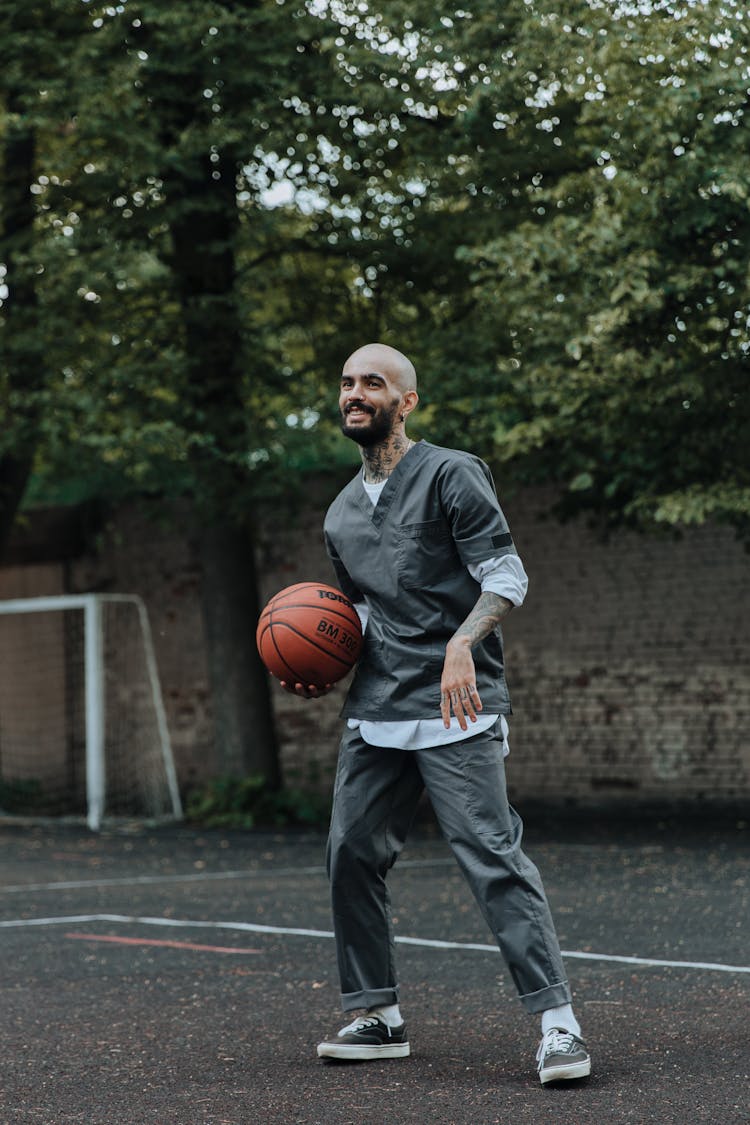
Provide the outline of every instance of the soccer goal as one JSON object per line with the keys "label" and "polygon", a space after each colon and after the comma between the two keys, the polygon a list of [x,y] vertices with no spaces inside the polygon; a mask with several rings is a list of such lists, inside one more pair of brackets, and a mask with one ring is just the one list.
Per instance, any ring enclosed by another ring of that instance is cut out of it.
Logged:
{"label": "soccer goal", "polygon": [[135,595],[87,594],[0,601],[0,812],[45,815],[85,815],[90,830],[97,831],[105,817],[181,818],[182,811],[147,610],[142,600]]}

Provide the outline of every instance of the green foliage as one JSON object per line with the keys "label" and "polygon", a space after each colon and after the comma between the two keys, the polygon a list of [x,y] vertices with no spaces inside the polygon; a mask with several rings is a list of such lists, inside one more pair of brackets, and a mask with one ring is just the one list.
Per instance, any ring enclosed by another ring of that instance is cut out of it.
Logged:
{"label": "green foliage", "polygon": [[[713,517],[745,528],[748,506],[749,211],[747,195],[749,19],[735,0],[600,4],[599,0],[477,0],[469,9],[414,0],[366,8],[359,2],[132,0],[120,6],[7,0],[0,20],[5,59],[0,127],[5,147],[21,128],[35,140],[33,245],[11,244],[10,301],[0,301],[0,326],[17,360],[0,374],[1,449],[36,448],[35,496],[69,478],[85,479],[94,494],[189,494],[207,511],[242,516],[260,498],[297,490],[300,474],[352,456],[338,432],[334,388],[344,355],[366,339],[385,339],[415,356],[423,397],[414,432],[501,460],[507,480],[561,482],[566,513],[587,510],[609,522],[674,523]],[[33,287],[33,301],[11,301],[20,283]],[[10,200],[6,161],[0,203]]]}
{"label": "green foliage", "polygon": [[589,151],[585,163],[552,180],[541,167],[535,193],[538,216],[465,253],[485,302],[486,332],[502,319],[499,398],[496,445],[509,470],[529,479],[567,482],[561,512],[592,511],[607,522],[688,524],[709,518],[731,522],[743,533],[750,533],[750,402],[747,373],[750,356],[750,287],[747,269],[750,223],[744,168],[750,135],[745,109],[750,78],[747,17],[733,4],[662,5],[612,15],[605,5],[575,5],[576,15],[547,13],[558,32],[558,49],[539,79],[580,104],[572,133],[553,110],[547,123],[562,150]]}
{"label": "green foliage", "polygon": [[187,821],[207,827],[240,828],[244,829],[293,826],[326,827],[330,816],[330,799],[320,794],[316,787],[320,780],[310,775],[302,786],[273,791],[267,787],[265,778],[256,775],[242,778],[224,776],[213,779],[205,786],[189,794],[186,804]]}

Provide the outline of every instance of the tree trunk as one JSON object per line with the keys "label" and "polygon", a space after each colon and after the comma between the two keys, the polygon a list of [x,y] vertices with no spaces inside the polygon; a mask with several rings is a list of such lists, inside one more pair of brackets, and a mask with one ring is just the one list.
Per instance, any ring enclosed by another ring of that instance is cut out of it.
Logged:
{"label": "tree trunk", "polygon": [[201,533],[200,552],[204,573],[203,591],[207,641],[215,711],[215,724],[221,774],[237,776],[248,773],[264,776],[268,788],[279,788],[281,778],[267,674],[260,660],[255,643],[255,629],[260,611],[253,541],[247,530],[233,525],[212,525]]}
{"label": "tree trunk", "polygon": [[[169,17],[162,20],[155,7],[153,16],[127,32],[129,44],[138,41],[150,59],[142,81],[159,134],[171,249],[167,257],[180,310],[184,375],[179,404],[182,425],[197,436],[188,468],[193,481],[197,539],[204,572],[203,601],[210,675],[214,691],[218,768],[222,774],[263,774],[270,788],[281,783],[267,675],[256,652],[255,633],[259,611],[253,547],[252,493],[247,466],[249,443],[245,399],[248,364],[238,313],[235,284],[239,218],[236,193],[237,173],[246,150],[243,143],[236,152],[226,137],[221,145],[211,145],[213,110],[204,96],[215,61],[212,56],[185,50],[171,32]],[[227,0],[218,7],[235,7]]]}
{"label": "tree trunk", "polygon": [[245,358],[235,299],[235,270],[234,247],[237,229],[235,169],[231,160],[211,163],[205,155],[187,162],[166,183],[174,210],[172,268],[182,310],[188,381],[185,406],[197,429],[210,436],[206,446],[194,454],[193,467],[196,478],[196,505],[203,521],[198,536],[204,571],[203,601],[208,643],[208,654],[215,704],[218,763],[221,774],[261,774],[269,787],[279,787],[281,777],[267,674],[258,657],[254,636],[260,610],[255,567],[252,522],[247,513],[252,499],[246,472],[242,467],[249,443],[243,396]]}
{"label": "tree trunk", "polygon": [[5,304],[6,325],[2,359],[6,380],[0,461],[0,557],[4,553],[31,471],[37,439],[39,409],[35,394],[43,384],[43,361],[40,355],[36,322],[37,300],[31,253],[33,236],[34,206],[30,188],[34,178],[35,136],[24,122],[24,107],[20,96],[12,91],[7,97],[8,125],[5,144],[2,209],[4,215],[3,236],[9,291]]}
{"label": "tree trunk", "polygon": [[0,559],[2,559],[7,548],[17,513],[31,473],[32,461],[30,457],[16,457],[10,454],[0,457]]}

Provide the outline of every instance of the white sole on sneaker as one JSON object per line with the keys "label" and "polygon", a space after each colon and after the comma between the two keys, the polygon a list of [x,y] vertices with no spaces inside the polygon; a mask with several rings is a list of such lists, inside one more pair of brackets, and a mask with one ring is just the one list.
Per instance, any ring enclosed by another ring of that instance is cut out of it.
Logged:
{"label": "white sole on sneaker", "polygon": [[547,1068],[540,1071],[540,1083],[545,1084],[550,1082],[570,1080],[589,1076],[591,1072],[591,1062],[589,1058],[584,1061]]}
{"label": "white sole on sneaker", "polygon": [[317,1050],[318,1057],[339,1059],[350,1061],[405,1057],[410,1055],[410,1045],[406,1043],[364,1046],[366,1045],[338,1044],[331,1042],[325,1042],[318,1045]]}

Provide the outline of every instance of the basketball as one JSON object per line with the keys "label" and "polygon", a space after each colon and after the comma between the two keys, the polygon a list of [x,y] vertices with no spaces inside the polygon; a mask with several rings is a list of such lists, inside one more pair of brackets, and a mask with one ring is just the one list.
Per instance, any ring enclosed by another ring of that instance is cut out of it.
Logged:
{"label": "basketball", "polygon": [[257,647],[263,663],[273,676],[288,683],[310,685],[322,688],[343,678],[357,661],[362,645],[362,635],[359,617],[351,602],[336,588],[322,583],[302,582],[285,588],[271,598],[261,613],[256,632]]}

